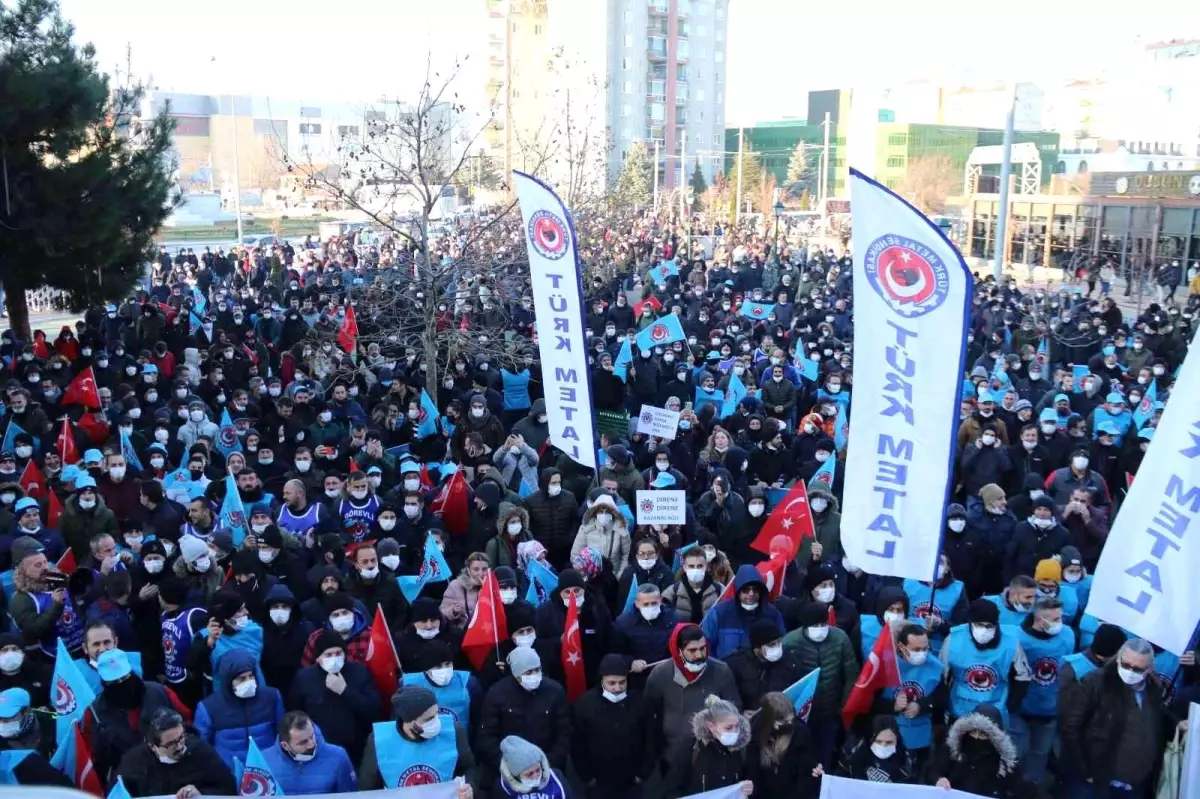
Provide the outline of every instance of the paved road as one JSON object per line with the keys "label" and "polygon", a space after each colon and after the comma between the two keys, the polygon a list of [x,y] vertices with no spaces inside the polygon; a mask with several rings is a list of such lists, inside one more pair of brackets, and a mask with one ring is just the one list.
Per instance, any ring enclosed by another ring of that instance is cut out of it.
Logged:
{"label": "paved road", "polygon": [[[30,313],[30,324],[31,330],[41,329],[46,332],[48,339],[55,339],[63,325],[72,325],[82,318],[82,314],[73,314],[56,311],[41,313]],[[9,321],[7,317],[0,318],[0,332],[9,329]]]}

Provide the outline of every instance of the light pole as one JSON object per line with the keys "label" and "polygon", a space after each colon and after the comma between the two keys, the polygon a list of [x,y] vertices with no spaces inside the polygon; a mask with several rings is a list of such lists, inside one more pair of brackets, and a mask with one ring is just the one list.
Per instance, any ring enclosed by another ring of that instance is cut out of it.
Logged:
{"label": "light pole", "polygon": [[779,244],[780,222],[780,218],[785,209],[781,199],[777,199],[773,207],[775,222],[775,255],[777,263],[780,259]]}

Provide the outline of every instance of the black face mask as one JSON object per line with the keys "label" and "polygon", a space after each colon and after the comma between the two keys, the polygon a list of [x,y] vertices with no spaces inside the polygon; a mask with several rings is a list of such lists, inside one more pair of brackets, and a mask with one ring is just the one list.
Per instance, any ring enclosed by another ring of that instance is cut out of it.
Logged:
{"label": "black face mask", "polygon": [[141,706],[144,697],[145,689],[143,681],[135,675],[131,674],[127,679],[105,685],[103,691],[105,697],[117,707],[126,710],[130,710]]}

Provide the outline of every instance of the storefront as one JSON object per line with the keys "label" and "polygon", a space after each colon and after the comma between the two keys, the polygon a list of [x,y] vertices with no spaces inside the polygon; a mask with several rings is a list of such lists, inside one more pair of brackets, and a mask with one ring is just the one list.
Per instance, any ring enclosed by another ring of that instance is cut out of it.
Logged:
{"label": "storefront", "polygon": [[[1178,260],[1184,268],[1200,265],[1200,172],[1093,173],[1088,187],[1081,189],[1078,183],[1056,181],[1052,187],[1059,193],[1031,195],[1010,194],[1010,217],[1007,229],[1006,260],[1015,264],[1059,266],[1078,248],[1094,256],[1113,257],[1122,267],[1152,265]],[[965,255],[987,260],[994,258],[999,204],[998,194],[979,194],[960,199],[965,224],[958,229],[957,241]]]}

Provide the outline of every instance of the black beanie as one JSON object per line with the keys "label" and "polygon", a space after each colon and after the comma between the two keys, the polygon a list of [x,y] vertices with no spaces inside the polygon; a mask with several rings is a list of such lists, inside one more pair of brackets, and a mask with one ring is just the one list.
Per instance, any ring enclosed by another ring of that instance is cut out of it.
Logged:
{"label": "black beanie", "polygon": [[328,597],[324,603],[327,610],[330,614],[339,610],[354,610],[354,599],[347,593],[338,591]]}
{"label": "black beanie", "polygon": [[536,616],[534,608],[527,603],[521,602],[516,602],[506,608],[506,617],[508,629],[510,634],[525,627],[536,627]]}
{"label": "black beanie", "polygon": [[427,671],[448,662],[452,663],[454,658],[449,646],[445,642],[435,639],[423,643],[421,648],[416,657],[418,668],[422,671]]}
{"label": "black beanie", "polygon": [[614,653],[609,653],[602,658],[599,667],[599,677],[612,676],[628,677],[630,665],[629,659],[622,655]]}
{"label": "black beanie", "polygon": [[419,597],[412,604],[410,617],[413,622],[435,620],[440,620],[442,617],[439,603],[430,597]]}
{"label": "black beanie", "polygon": [[998,625],[1000,616],[999,607],[991,601],[982,598],[972,601],[969,606],[968,621],[974,623],[989,623],[994,625]]}
{"label": "black beanie", "polygon": [[159,584],[159,596],[167,603],[171,605],[180,606],[184,604],[188,597],[190,590],[189,586],[184,580],[173,575],[164,578]]}
{"label": "black beanie", "polygon": [[314,658],[319,658],[326,650],[334,648],[345,650],[346,642],[340,635],[328,629],[320,630],[320,632],[314,642],[313,651]]}
{"label": "black beanie", "polygon": [[751,625],[750,630],[750,642],[752,648],[759,648],[778,640],[783,636],[774,622],[764,618],[756,619]]}
{"label": "black beanie", "polygon": [[803,604],[798,610],[796,614],[797,627],[807,627],[824,625],[828,623],[828,605],[814,601]]}
{"label": "black beanie", "polygon": [[1115,656],[1127,639],[1125,632],[1118,626],[1106,623],[1099,626],[1094,637],[1090,648],[1095,656],[1106,658]]}

